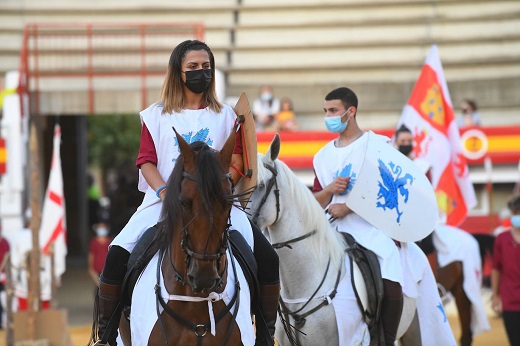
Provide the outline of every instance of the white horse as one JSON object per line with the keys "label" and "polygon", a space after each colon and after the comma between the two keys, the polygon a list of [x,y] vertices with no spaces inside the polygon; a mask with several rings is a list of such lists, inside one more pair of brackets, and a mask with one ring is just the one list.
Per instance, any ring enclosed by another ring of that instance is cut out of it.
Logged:
{"label": "white horse", "polygon": [[[277,160],[280,147],[280,138],[276,135],[265,156],[258,153],[258,182],[256,190],[251,197],[250,212],[259,227],[268,231],[270,239],[280,258],[281,297],[287,309],[303,317],[295,319],[288,315],[290,324],[296,326],[295,338],[303,345],[368,345],[370,341],[368,328],[364,321],[351,283],[350,260],[345,254],[347,246],[342,235],[331,227],[322,208],[308,189],[283,162]],[[405,303],[398,337],[408,328],[415,314],[415,306]],[[289,340],[280,317],[277,322],[276,337],[281,345],[287,345],[293,342]],[[365,294],[364,281],[355,279],[357,289],[362,301]],[[330,292],[336,292],[335,298],[330,297]],[[358,275],[354,265],[354,276]]]}

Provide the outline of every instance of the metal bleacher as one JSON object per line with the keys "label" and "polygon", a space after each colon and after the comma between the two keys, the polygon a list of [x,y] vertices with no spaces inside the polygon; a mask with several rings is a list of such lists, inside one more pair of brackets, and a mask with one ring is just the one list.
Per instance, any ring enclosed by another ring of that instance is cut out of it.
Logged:
{"label": "metal bleacher", "polygon": [[[67,24],[89,23],[132,24],[146,23],[149,28],[160,23],[200,23],[204,25],[204,39],[214,50],[217,64],[227,75],[227,94],[233,96],[245,91],[254,99],[261,85],[268,84],[272,86],[277,97],[290,96],[303,129],[322,127],[321,111],[323,96],[334,87],[346,85],[357,91],[360,101],[361,124],[365,127],[394,127],[431,45],[438,45],[454,104],[466,97],[478,100],[484,125],[502,125],[518,122],[520,81],[520,2],[499,0],[286,0],[194,0],[188,1],[131,0],[124,3],[114,0],[84,2],[76,0],[23,1],[3,0],[0,15],[0,74],[19,67],[25,25],[34,23]],[[118,87],[130,89],[133,84],[97,82],[102,91],[95,105],[105,114],[138,111],[141,102],[129,103],[124,101],[133,97],[131,89],[122,96],[115,95]],[[56,98],[62,87],[73,102],[82,102],[84,93],[74,96],[71,90],[83,91],[84,84],[67,85],[56,79],[47,85],[55,94],[42,95],[48,113],[55,112],[55,104],[65,99]],[[158,75],[176,41],[173,37],[170,44],[166,38],[158,52],[147,52]],[[148,100],[159,93],[160,80],[148,84]],[[123,52],[114,49],[115,60],[124,63]],[[70,109],[69,114],[83,111],[84,107]],[[136,83],[138,96],[140,84]]]}

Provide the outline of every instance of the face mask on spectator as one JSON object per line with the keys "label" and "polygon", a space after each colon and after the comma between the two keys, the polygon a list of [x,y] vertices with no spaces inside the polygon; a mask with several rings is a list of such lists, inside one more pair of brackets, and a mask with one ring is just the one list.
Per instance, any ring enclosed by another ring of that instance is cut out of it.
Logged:
{"label": "face mask on spectator", "polygon": [[512,215],[511,218],[511,223],[514,228],[520,228],[520,215]]}
{"label": "face mask on spectator", "polygon": [[265,92],[261,93],[261,100],[267,102],[271,100],[272,98],[272,94],[269,92]]}
{"label": "face mask on spectator", "polygon": [[108,230],[106,228],[102,227],[101,227],[97,229],[96,230],[96,234],[101,237],[106,237],[108,234]]}
{"label": "face mask on spectator", "polygon": [[412,145],[410,144],[406,145],[399,145],[398,149],[403,155],[407,156],[412,150]]}

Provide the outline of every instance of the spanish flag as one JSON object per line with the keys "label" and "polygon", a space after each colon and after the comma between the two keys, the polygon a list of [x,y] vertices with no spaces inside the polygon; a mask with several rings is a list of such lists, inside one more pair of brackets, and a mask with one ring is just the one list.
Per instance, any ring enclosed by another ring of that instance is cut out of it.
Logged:
{"label": "spanish flag", "polygon": [[411,130],[414,137],[414,152],[415,158],[422,158],[430,164],[430,173],[431,181],[435,191],[439,208],[447,216],[447,224],[457,226],[461,224],[467,216],[468,210],[476,206],[476,199],[474,189],[469,177],[467,164],[462,153],[459,130],[455,122],[453,108],[437,47],[434,45],[430,50],[419,77],[404,108],[398,127],[404,124]]}

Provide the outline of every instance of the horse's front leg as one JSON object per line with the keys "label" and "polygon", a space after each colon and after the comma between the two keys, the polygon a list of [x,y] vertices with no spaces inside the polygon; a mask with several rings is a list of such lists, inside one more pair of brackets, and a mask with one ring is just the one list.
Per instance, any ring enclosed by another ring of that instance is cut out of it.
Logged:
{"label": "horse's front leg", "polygon": [[124,346],[131,346],[131,337],[130,322],[125,316],[124,311],[121,315],[121,318],[119,326],[119,332],[121,339],[123,342]]}

